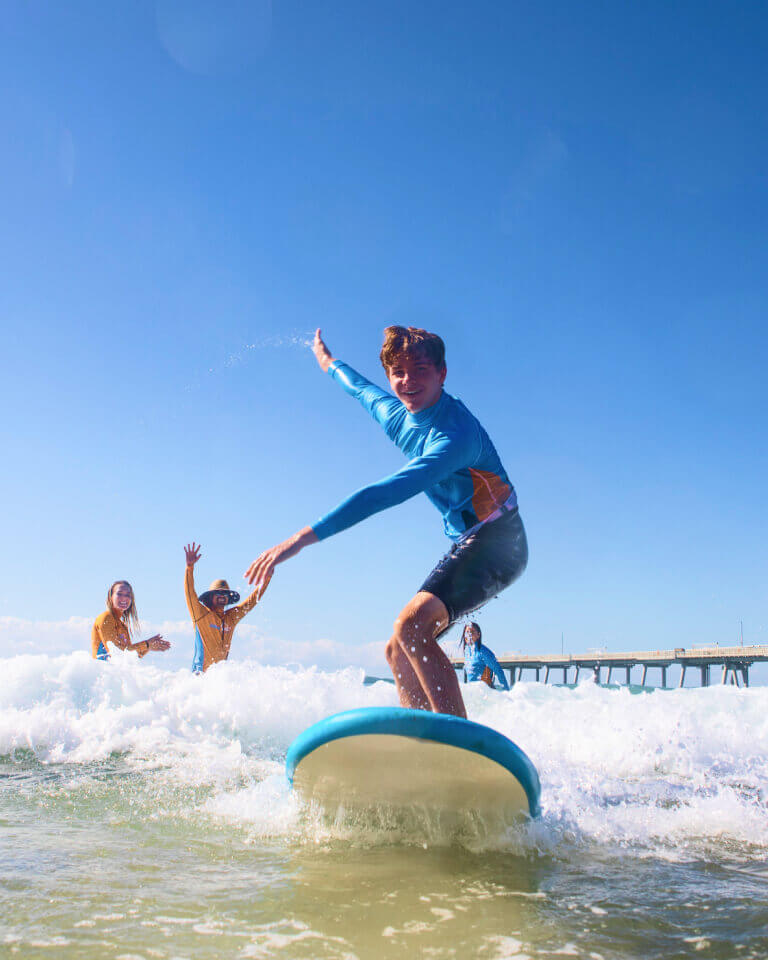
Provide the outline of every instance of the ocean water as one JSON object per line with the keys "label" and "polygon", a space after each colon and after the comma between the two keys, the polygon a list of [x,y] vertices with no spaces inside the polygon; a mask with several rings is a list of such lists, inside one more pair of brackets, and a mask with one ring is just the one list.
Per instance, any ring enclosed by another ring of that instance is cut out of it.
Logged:
{"label": "ocean water", "polygon": [[584,684],[575,689],[522,682],[505,694],[476,683],[465,688],[469,717],[504,732],[526,751],[541,773],[543,814],[540,822],[503,825],[468,820],[447,830],[424,810],[397,821],[375,812],[353,823],[303,806],[286,787],[282,765],[288,745],[306,726],[336,711],[367,705],[396,705],[395,690],[388,682],[365,683],[362,672],[267,667],[255,662],[220,663],[203,677],[166,670],[119,653],[107,664],[76,653],[62,657],[24,656],[0,660],[0,957],[139,958],[489,958],[765,958],[768,949],[768,688],[719,687],[646,692]]}

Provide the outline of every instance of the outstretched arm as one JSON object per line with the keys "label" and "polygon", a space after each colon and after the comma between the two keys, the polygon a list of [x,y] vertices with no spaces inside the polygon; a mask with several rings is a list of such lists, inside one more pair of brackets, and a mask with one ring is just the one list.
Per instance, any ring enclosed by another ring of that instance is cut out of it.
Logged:
{"label": "outstretched arm", "polygon": [[403,502],[425,491],[470,462],[472,451],[471,445],[442,436],[430,442],[421,456],[413,459],[392,475],[358,490],[313,524],[313,529],[318,539],[323,540],[352,526],[374,514]]}
{"label": "outstretched arm", "polygon": [[156,651],[163,651],[169,649],[170,643],[159,634],[152,637],[147,640],[131,641],[126,627],[118,625],[114,618],[110,617],[101,624],[100,632],[94,628],[94,656],[103,659],[105,655],[99,656],[98,651],[97,633],[103,645],[107,659],[109,655],[109,649],[107,645],[111,643],[118,649],[136,652],[141,659],[151,650]]}
{"label": "outstretched arm", "polygon": [[148,639],[127,644],[125,649],[137,652],[139,658],[144,657],[148,652],[152,651],[159,652],[168,650],[171,646],[170,642],[166,640],[159,633]]}
{"label": "outstretched arm", "polygon": [[318,542],[318,538],[312,528],[308,526],[299,531],[285,541],[264,552],[249,566],[244,575],[245,579],[251,584],[257,584],[259,598],[263,595],[273,575],[275,566],[296,555],[306,546]]}
{"label": "outstretched arm", "polygon": [[158,634],[145,641],[142,641],[142,644],[146,644],[147,650],[146,652],[150,651],[161,652],[169,649],[171,645],[169,641],[165,640],[162,635]]}
{"label": "outstretched arm", "polygon": [[467,462],[467,452],[463,445],[441,438],[432,443],[425,454],[411,461],[397,473],[359,490],[312,526],[304,528],[282,543],[261,554],[250,566],[244,575],[250,584],[262,583],[262,595],[273,574],[275,566],[296,555],[305,547],[347,529],[375,513],[400,503],[422,492]]}

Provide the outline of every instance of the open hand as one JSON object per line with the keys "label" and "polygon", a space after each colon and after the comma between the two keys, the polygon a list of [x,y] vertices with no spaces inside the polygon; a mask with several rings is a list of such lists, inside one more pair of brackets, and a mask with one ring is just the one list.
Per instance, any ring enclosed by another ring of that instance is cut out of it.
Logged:
{"label": "open hand", "polygon": [[187,566],[193,566],[201,557],[200,546],[192,542],[193,543],[184,547]]}
{"label": "open hand", "polygon": [[263,552],[249,567],[243,576],[251,584],[262,584],[260,596],[264,593],[273,575],[275,566],[296,555],[306,546],[312,543],[316,543],[318,539],[311,527],[306,527],[285,541]]}
{"label": "open hand", "polygon": [[318,363],[325,373],[334,359],[322,338],[320,328],[318,328],[315,333],[312,349]]}
{"label": "open hand", "polygon": [[166,640],[159,634],[152,637],[147,641],[149,649],[155,651],[165,651],[169,649],[171,645],[169,641]]}
{"label": "open hand", "polygon": [[260,597],[263,595],[273,575],[275,566],[292,555],[284,551],[285,543],[276,546],[264,552],[252,562],[246,571],[244,577],[250,585],[255,584],[260,587]]}

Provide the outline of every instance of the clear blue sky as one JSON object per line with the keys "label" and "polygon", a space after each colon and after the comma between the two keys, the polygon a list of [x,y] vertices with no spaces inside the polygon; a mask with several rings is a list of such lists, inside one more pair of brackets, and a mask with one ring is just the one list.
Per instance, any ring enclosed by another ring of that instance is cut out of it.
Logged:
{"label": "clear blue sky", "polygon": [[[527,574],[481,615],[486,638],[495,650],[559,651],[606,645],[613,650],[738,640],[767,643],[766,444],[768,149],[768,9],[762,2],[393,2],[168,0],[126,2],[5,0],[0,17],[0,323],[3,331],[0,616],[51,622],[100,613],[108,583],[122,576],[133,581],[143,618],[184,620],[182,543],[201,541],[200,584],[222,575],[243,590],[242,572],[257,553],[315,519],[354,489],[399,467],[402,456],[345,394],[321,374],[303,340],[320,324],[334,354],[384,384],[377,358],[383,326],[399,322],[434,328],[448,343],[448,391],[462,398],[487,427],[517,488],[532,552]],[[278,643],[331,639],[351,647],[385,640],[394,617],[447,547],[437,512],[423,496],[303,553],[281,569],[252,622]]]}

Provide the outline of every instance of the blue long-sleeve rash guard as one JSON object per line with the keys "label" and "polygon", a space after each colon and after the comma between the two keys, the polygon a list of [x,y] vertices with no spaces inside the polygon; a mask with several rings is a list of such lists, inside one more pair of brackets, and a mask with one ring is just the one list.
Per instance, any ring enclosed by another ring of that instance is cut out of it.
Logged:
{"label": "blue long-sleeve rash guard", "polygon": [[409,458],[409,463],[392,475],[358,490],[312,526],[319,540],[325,539],[376,513],[424,492],[443,516],[445,533],[455,542],[506,502],[509,507],[516,505],[516,495],[497,453],[486,432],[461,401],[444,392],[433,406],[417,413],[409,413],[402,402],[370,382],[346,364],[334,360],[327,371],[352,396],[359,400],[390,438]]}
{"label": "blue long-sleeve rash guard", "polygon": [[480,680],[486,667],[490,668],[504,690],[509,690],[509,685],[493,652],[482,644],[467,644],[464,653],[464,668],[468,681],[475,681]]}

